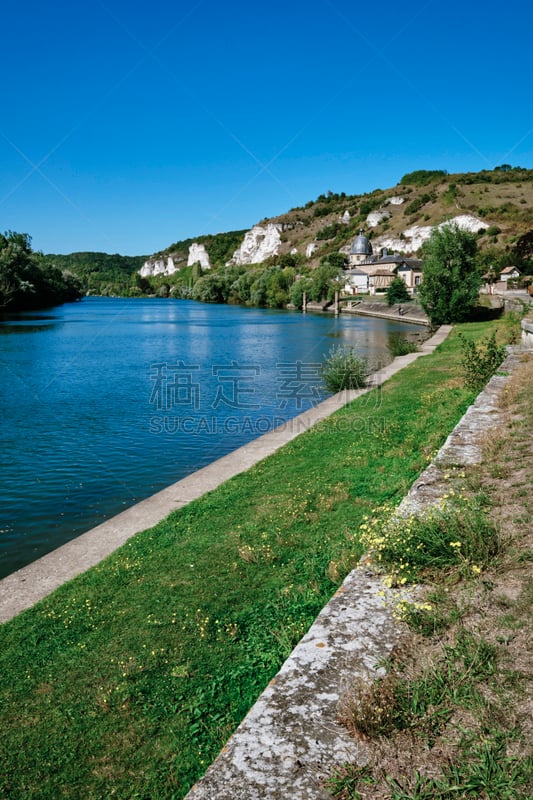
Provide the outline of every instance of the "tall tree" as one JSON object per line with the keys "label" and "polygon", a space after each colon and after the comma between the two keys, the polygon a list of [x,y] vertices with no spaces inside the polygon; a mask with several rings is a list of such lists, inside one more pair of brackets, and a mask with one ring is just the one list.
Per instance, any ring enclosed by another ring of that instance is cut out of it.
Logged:
{"label": "tall tree", "polygon": [[430,239],[425,244],[422,251],[424,260],[423,279],[419,295],[423,307],[428,314],[433,324],[440,324],[466,320],[470,317],[473,307],[477,304],[479,290],[482,282],[481,274],[477,264],[477,244],[474,235],[460,228],[455,223],[434,229]]}

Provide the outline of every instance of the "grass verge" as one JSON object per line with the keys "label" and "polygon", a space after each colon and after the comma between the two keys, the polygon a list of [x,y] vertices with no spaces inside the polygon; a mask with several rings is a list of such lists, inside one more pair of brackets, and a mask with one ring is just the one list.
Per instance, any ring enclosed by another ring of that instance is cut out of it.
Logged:
{"label": "grass verge", "polygon": [[[136,537],[109,558],[0,629],[0,728],[0,796],[15,798],[181,798],[203,772],[363,551],[353,532],[374,507],[399,501],[473,399],[472,393],[463,388],[460,372],[461,347],[456,331],[433,355],[422,358],[381,387],[340,411],[269,458]],[[477,340],[490,329],[486,322],[460,327],[465,335]]]}

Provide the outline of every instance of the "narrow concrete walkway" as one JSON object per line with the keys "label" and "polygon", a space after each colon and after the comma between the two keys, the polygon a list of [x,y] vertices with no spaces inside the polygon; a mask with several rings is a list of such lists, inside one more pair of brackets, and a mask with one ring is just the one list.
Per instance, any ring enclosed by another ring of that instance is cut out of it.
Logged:
{"label": "narrow concrete walkway", "polygon": [[354,391],[344,391],[329,398],[315,407],[289,421],[275,430],[264,435],[119,514],[0,581],[0,622],[5,622],[38,602],[64,583],[98,563],[137,533],[152,527],[171,513],[217,487],[230,478],[248,469],[302,433],[361,395],[380,385],[401,369],[422,356],[430,353],[446,338],[452,326],[442,326],[417,352],[396,358],[392,363],[372,375],[368,387]]}

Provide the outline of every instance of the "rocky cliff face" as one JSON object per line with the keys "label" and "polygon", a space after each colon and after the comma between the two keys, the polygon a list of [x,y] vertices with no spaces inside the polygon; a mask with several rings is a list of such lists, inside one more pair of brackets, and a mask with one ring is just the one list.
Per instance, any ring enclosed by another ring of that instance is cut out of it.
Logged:
{"label": "rocky cliff face", "polygon": [[210,269],[211,267],[209,256],[203,244],[192,243],[189,248],[187,266],[191,266],[196,263],[200,263],[201,269]]}
{"label": "rocky cliff face", "polygon": [[[414,226],[403,231],[403,238],[382,236],[376,238],[375,243],[378,247],[385,247],[392,252],[402,252],[408,254],[416,252],[431,236],[434,226]],[[474,233],[481,229],[485,230],[490,226],[486,222],[470,215],[460,215],[435,227],[441,228],[447,225],[456,224],[460,229]]]}
{"label": "rocky cliff face", "polygon": [[376,227],[383,222],[390,218],[391,216],[390,212],[382,210],[378,211],[372,212],[367,216],[366,222],[369,227]]}
{"label": "rocky cliff face", "polygon": [[237,265],[258,264],[263,262],[271,256],[278,254],[281,243],[280,230],[282,226],[270,222],[266,227],[257,225],[247,232],[242,244],[234,253],[227,265]]}
{"label": "rocky cliff face", "polygon": [[139,272],[141,276],[146,278],[158,275],[170,275],[176,272],[180,268],[175,265],[173,255],[151,258],[146,261]]}

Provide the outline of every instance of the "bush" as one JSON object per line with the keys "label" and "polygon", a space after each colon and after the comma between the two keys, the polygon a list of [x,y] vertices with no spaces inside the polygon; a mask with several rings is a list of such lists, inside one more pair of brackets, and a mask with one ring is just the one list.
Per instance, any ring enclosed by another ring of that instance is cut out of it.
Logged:
{"label": "bush", "polygon": [[435,194],[423,194],[412,201],[404,208],[404,215],[410,215],[415,213],[419,210],[425,205],[430,202],[434,202],[436,198]]}
{"label": "bush", "polygon": [[505,347],[496,344],[495,332],[490,337],[477,345],[460,334],[462,353],[461,365],[464,375],[465,386],[474,391],[480,391],[500,366],[505,357]]}
{"label": "bush", "polygon": [[368,373],[368,363],[365,358],[357,355],[353,348],[342,346],[335,346],[331,349],[322,366],[322,379],[328,391],[335,393],[347,389],[355,389],[364,387]]}

